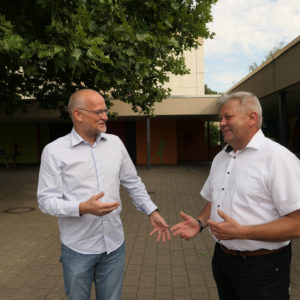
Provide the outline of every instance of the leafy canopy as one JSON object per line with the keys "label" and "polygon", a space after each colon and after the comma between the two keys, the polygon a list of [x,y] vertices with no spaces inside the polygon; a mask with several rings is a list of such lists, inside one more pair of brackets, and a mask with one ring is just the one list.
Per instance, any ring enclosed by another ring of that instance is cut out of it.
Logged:
{"label": "leafy canopy", "polygon": [[78,88],[91,88],[100,91],[106,99],[113,97],[132,104],[134,110],[147,114],[151,113],[154,103],[167,98],[171,91],[163,87],[170,73],[179,74],[187,74],[182,51],[199,47],[199,37],[206,39],[214,37],[205,25],[212,20],[211,7],[217,0],[155,0],[151,1],[141,0],[23,0],[6,1],[2,0],[0,7],[0,105],[7,113],[11,113],[31,102],[23,99],[35,99],[42,108],[59,109],[63,114],[69,97]]}

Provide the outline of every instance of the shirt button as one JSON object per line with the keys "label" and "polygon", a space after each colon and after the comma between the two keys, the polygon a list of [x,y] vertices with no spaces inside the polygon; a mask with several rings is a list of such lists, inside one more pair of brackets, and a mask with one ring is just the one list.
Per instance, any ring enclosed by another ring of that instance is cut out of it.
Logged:
{"label": "shirt button", "polygon": [[221,205],[217,205],[218,209],[220,206]]}
{"label": "shirt button", "polygon": [[225,188],[222,188],[222,190],[225,190]]}
{"label": "shirt button", "polygon": [[229,170],[227,173],[228,174],[230,174]]}
{"label": "shirt button", "polygon": [[235,155],[233,158],[234,159],[236,159]]}

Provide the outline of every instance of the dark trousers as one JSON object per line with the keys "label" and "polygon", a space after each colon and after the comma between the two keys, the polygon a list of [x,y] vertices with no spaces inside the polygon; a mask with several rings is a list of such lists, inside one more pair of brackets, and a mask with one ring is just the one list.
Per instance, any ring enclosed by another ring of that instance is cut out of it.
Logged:
{"label": "dark trousers", "polygon": [[249,256],[243,257],[225,254],[218,243],[216,243],[212,264],[214,278],[216,282],[220,300],[284,300],[289,299],[290,271],[291,253],[291,244],[279,252],[271,254],[256,256]]}

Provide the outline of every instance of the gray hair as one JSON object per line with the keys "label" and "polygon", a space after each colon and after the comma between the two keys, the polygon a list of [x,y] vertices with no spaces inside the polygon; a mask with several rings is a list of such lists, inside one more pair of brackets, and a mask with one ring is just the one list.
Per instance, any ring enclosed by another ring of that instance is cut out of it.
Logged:
{"label": "gray hair", "polygon": [[219,105],[219,107],[223,106],[224,104],[232,100],[239,100],[243,110],[249,112],[247,111],[252,110],[256,112],[258,116],[258,128],[262,127],[263,118],[262,113],[262,108],[258,98],[252,93],[251,92],[243,91],[238,91],[240,92],[236,92],[222,95],[217,101],[217,105]]}

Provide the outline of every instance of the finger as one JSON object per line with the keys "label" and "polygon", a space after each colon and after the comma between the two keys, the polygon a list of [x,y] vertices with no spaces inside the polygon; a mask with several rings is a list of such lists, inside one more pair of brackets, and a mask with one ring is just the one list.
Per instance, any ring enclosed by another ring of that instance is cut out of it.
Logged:
{"label": "finger", "polygon": [[114,210],[119,207],[119,203],[117,202],[112,202],[108,203],[99,203],[98,210],[98,215],[102,216],[112,212]]}
{"label": "finger", "polygon": [[169,230],[166,230],[166,231],[167,238],[170,242],[171,238]]}
{"label": "finger", "polygon": [[162,242],[165,243],[166,239],[166,237],[165,232],[163,232],[161,233],[162,237]]}
{"label": "finger", "polygon": [[207,223],[209,227],[213,227],[217,225],[217,222],[210,220],[208,220]]}
{"label": "finger", "polygon": [[161,234],[162,236],[161,231],[158,231],[158,235],[156,241],[159,242],[161,238]]}
{"label": "finger", "polygon": [[181,228],[181,223],[177,224],[171,227],[170,230],[172,231],[177,230]]}
{"label": "finger", "polygon": [[152,236],[157,230],[158,229],[153,229],[149,234],[149,236]]}
{"label": "finger", "polygon": [[162,242],[165,242],[167,238],[170,242],[171,237],[170,239],[170,234],[169,230],[165,230],[167,231],[163,231],[162,234],[163,237]]}
{"label": "finger", "polygon": [[181,235],[182,234],[181,230],[176,230],[178,231],[173,232],[173,236]]}
{"label": "finger", "polygon": [[113,209],[117,208],[120,204],[118,202],[112,201],[114,202],[101,203],[101,207],[104,209]]}

